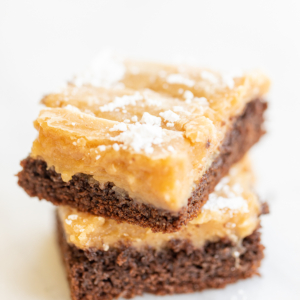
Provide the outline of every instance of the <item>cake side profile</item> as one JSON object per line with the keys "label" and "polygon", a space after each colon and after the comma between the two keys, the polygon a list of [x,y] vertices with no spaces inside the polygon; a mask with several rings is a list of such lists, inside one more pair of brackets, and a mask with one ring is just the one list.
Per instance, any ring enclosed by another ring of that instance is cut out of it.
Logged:
{"label": "cake side profile", "polygon": [[221,178],[227,173],[231,165],[241,159],[248,149],[257,142],[263,133],[263,112],[267,108],[263,98],[269,87],[269,79],[259,72],[253,72],[231,76],[200,68],[128,61],[113,63],[103,74],[103,69],[97,67],[77,77],[59,92],[48,95],[41,101],[47,106],[34,123],[39,135],[33,144],[30,157],[22,163],[24,169],[19,174],[19,183],[29,194],[59,205],[69,205],[82,211],[151,228],[155,231],[171,232],[177,230],[197,216],[201,207],[207,201],[208,195]]}
{"label": "cake side profile", "polygon": [[154,231],[173,232],[178,230],[184,225],[197,216],[202,206],[206,201],[209,194],[222,177],[226,175],[231,165],[241,159],[246,152],[253,144],[257,142],[264,132],[261,126],[263,122],[263,113],[266,107],[266,104],[258,100],[248,104],[246,110],[240,117],[235,120],[234,125],[230,133],[229,132],[220,148],[220,154],[216,157],[208,170],[202,177],[188,200],[188,205],[184,207],[177,213],[162,209],[158,209],[152,206],[136,202],[125,193],[116,188],[113,183],[108,183],[101,185],[90,177],[83,174],[74,175],[70,181],[64,182],[59,174],[52,168],[48,169],[47,165],[44,160],[28,158],[21,162],[23,169],[18,175],[19,179],[19,185],[23,187],[28,194],[33,197],[36,196],[40,199],[45,199],[56,205],[68,205],[81,211],[111,218],[120,221],[124,221],[144,227],[150,227]]}
{"label": "cake side profile", "polygon": [[127,223],[119,224],[114,220],[83,213],[69,207],[59,207],[57,214],[58,237],[62,255],[66,268],[71,291],[72,299],[111,299],[121,297],[129,298],[146,293],[161,295],[180,293],[188,293],[202,290],[208,288],[221,288],[229,283],[258,274],[258,268],[263,257],[263,247],[260,242],[259,223],[259,216],[266,211],[258,199],[252,188],[253,176],[245,159],[239,164],[233,167],[228,176],[224,177],[210,196],[197,218],[192,221],[178,232],[166,234],[160,233],[154,233],[149,229]]}
{"label": "cake side profile", "polygon": [[120,297],[129,298],[146,293],[150,293],[158,295],[168,295],[178,293],[190,293],[210,288],[222,288],[241,279],[245,279],[258,274],[257,270],[262,260],[264,247],[260,242],[260,232],[256,231],[242,241],[241,245],[245,252],[238,258],[231,256],[236,245],[226,239],[210,243],[201,249],[194,249],[188,242],[182,243],[176,240],[169,242],[167,248],[158,253],[152,249],[141,251],[126,247],[113,248],[106,252],[98,250],[82,250],[66,242],[58,222],[58,229],[60,249],[64,260],[73,300],[82,299],[112,299]]}

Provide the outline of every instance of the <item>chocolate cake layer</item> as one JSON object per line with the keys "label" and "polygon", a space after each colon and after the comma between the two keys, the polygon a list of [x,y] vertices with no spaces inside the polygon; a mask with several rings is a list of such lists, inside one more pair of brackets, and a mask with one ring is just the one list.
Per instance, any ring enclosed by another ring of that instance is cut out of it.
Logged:
{"label": "chocolate cake layer", "polygon": [[[133,247],[123,245],[104,251],[93,249],[81,250],[67,243],[64,234],[60,221],[57,221],[58,235],[61,252],[64,261],[73,300],[85,299],[102,300],[107,300],[120,297],[129,298],[146,293],[161,295],[180,293],[190,293],[209,288],[223,288],[226,284],[258,274],[257,270],[263,257],[264,246],[260,244],[260,234],[257,230],[252,234],[244,239],[241,246],[237,249],[230,240],[223,239],[217,242],[207,244],[201,249],[194,248],[188,240],[173,240],[168,243],[167,247],[159,251],[149,248],[138,250]],[[240,251],[240,255],[234,255],[236,250]]]}
{"label": "chocolate cake layer", "polygon": [[181,209],[179,213],[174,213],[166,210],[158,209],[150,205],[138,203],[129,197],[115,192],[113,183],[107,182],[104,188],[100,186],[97,182],[90,180],[90,176],[82,174],[74,175],[71,181],[67,182],[62,181],[60,174],[56,173],[54,169],[48,169],[45,162],[37,159],[33,159],[29,157],[21,162],[23,169],[18,175],[19,179],[19,184],[32,197],[36,196],[40,199],[45,199],[56,205],[68,205],[82,211],[105,217],[112,218],[118,221],[124,221],[144,227],[149,227],[155,232],[172,232],[177,231],[198,215],[201,208],[207,200],[209,195],[222,177],[227,174],[232,164],[240,160],[243,156],[260,138],[264,133],[262,126],[264,120],[263,113],[267,106],[267,104],[259,98],[248,103],[244,111],[239,117],[235,117],[232,128],[227,134],[220,148],[219,155],[216,157],[211,166],[201,179],[188,201],[188,205]]}

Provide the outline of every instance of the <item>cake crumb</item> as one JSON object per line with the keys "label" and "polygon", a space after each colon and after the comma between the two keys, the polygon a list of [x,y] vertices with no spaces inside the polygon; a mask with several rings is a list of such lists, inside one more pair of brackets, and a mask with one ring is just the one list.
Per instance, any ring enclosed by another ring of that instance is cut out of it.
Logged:
{"label": "cake crumb", "polygon": [[103,244],[103,249],[104,251],[108,251],[109,249],[109,245],[105,244]]}
{"label": "cake crumb", "polygon": [[238,258],[240,255],[241,254],[237,251],[235,251],[232,253],[233,257]]}

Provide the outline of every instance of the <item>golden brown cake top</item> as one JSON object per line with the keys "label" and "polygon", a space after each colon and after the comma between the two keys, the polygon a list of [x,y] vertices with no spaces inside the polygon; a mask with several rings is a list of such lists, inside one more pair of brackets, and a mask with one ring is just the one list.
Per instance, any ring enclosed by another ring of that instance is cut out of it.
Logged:
{"label": "golden brown cake top", "polygon": [[216,187],[214,192],[210,194],[208,202],[204,206],[199,216],[178,232],[165,234],[163,233],[154,233],[149,229],[126,223],[119,223],[110,219],[91,215],[87,213],[83,213],[68,207],[61,207],[58,209],[60,218],[69,243],[73,243],[79,248],[85,249],[90,247],[107,250],[112,246],[116,246],[119,242],[130,243],[136,247],[152,246],[158,248],[163,247],[170,239],[189,239],[196,247],[200,247],[209,241],[217,241],[218,239],[226,237],[236,243],[240,240],[249,235],[256,229],[259,223],[260,203],[252,188],[253,184],[253,175],[246,158],[243,161],[235,165],[231,170],[229,175],[224,178]]}
{"label": "golden brown cake top", "polygon": [[32,156],[44,159],[49,167],[54,166],[57,172],[62,174],[63,180],[68,181],[75,173],[83,173],[91,175],[101,183],[109,181],[125,191],[135,200],[173,211],[177,211],[186,204],[195,184],[210,165],[227,130],[231,124],[231,117],[241,113],[249,101],[261,97],[269,90],[269,79],[259,72],[252,72],[241,75],[230,76],[205,69],[179,65],[169,65],[131,61],[111,61],[107,58],[96,62],[90,69],[78,76],[60,92],[48,95],[41,101],[49,108],[42,110],[34,125],[40,134],[32,149]]}

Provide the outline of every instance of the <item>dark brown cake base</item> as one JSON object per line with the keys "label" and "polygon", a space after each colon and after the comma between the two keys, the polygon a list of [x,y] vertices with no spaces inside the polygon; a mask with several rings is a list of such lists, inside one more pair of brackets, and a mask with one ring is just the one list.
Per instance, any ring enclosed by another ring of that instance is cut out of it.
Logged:
{"label": "dark brown cake base", "polygon": [[58,235],[61,252],[65,266],[73,300],[106,300],[120,297],[129,298],[146,293],[161,295],[180,293],[190,293],[209,288],[222,288],[229,283],[255,275],[262,259],[264,246],[260,244],[260,233],[256,231],[243,240],[241,249],[244,249],[239,258],[233,258],[233,252],[236,248],[230,241],[225,239],[214,243],[209,243],[201,249],[195,249],[189,241],[172,240],[165,249],[159,251],[149,248],[139,251],[132,247],[121,246],[117,248],[111,248],[107,251],[94,250],[92,249],[83,251],[67,243],[59,220],[58,223]]}
{"label": "dark brown cake base", "polygon": [[201,208],[207,200],[209,195],[222,177],[226,175],[233,164],[240,160],[243,156],[260,138],[264,133],[262,126],[264,120],[263,114],[268,104],[258,99],[247,104],[244,111],[240,116],[233,119],[233,126],[227,134],[220,148],[220,154],[214,161],[211,166],[203,176],[200,181],[197,187],[188,201],[188,205],[181,209],[179,213],[173,213],[169,211],[155,208],[154,206],[139,203],[128,197],[117,194],[112,189],[114,184],[108,182],[102,190],[98,183],[90,184],[89,176],[82,174],[73,176],[71,181],[67,182],[62,181],[60,174],[56,173],[54,169],[47,169],[46,163],[41,160],[36,160],[29,157],[21,162],[23,169],[18,175],[19,179],[18,183],[32,197],[36,196],[40,199],[45,199],[56,205],[67,205],[82,211],[105,217],[112,218],[118,221],[124,221],[144,227],[149,227],[155,232],[172,232],[177,231],[198,215]]}

